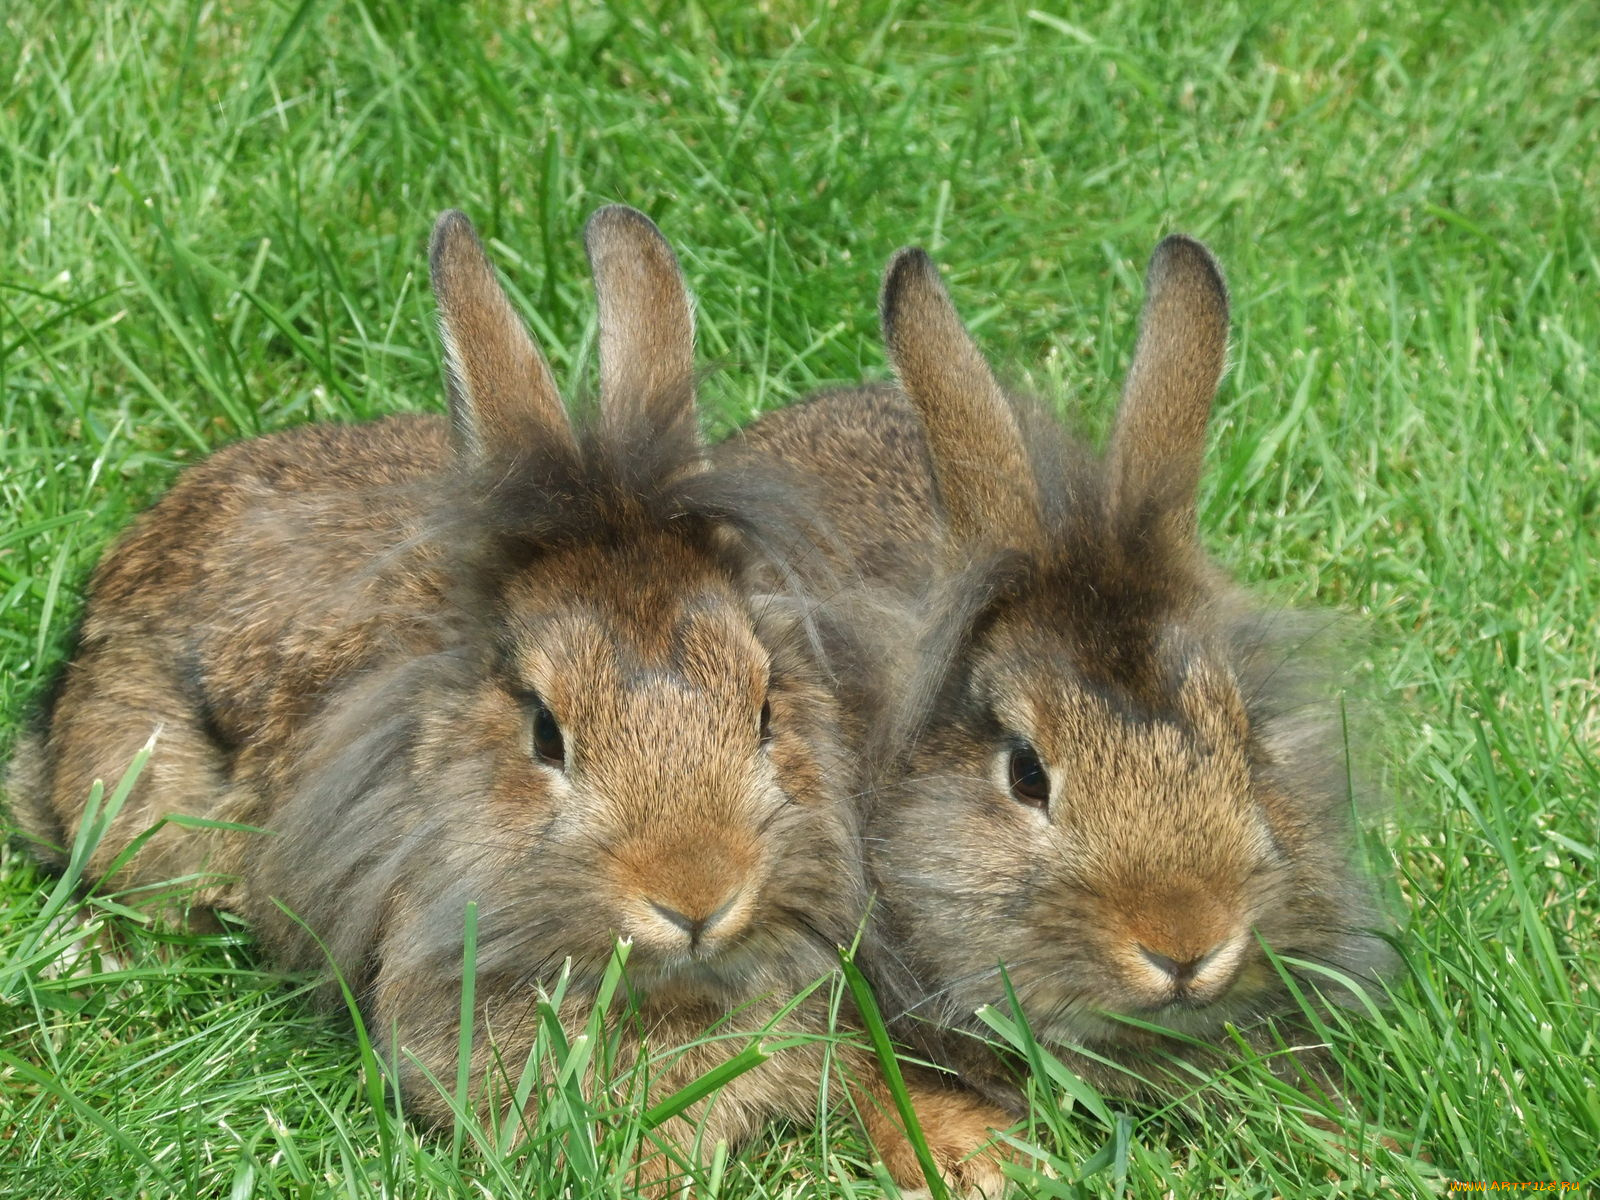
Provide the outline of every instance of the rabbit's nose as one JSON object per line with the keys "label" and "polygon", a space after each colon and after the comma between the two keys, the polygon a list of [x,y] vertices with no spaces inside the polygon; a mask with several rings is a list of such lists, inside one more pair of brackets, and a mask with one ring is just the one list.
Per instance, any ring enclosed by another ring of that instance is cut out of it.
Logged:
{"label": "rabbit's nose", "polygon": [[1170,977],[1173,982],[1181,986],[1196,976],[1203,967],[1214,959],[1222,948],[1220,944],[1201,954],[1181,961],[1141,944],[1138,948],[1142,956],[1149,964]]}
{"label": "rabbit's nose", "polygon": [[1198,952],[1190,948],[1167,947],[1171,953],[1140,942],[1136,944],[1140,956],[1147,968],[1147,977],[1151,983],[1164,989],[1170,988],[1198,999],[1202,993],[1213,993],[1212,999],[1226,990],[1241,966],[1243,939],[1235,936],[1226,938]]}
{"label": "rabbit's nose", "polygon": [[686,913],[654,899],[648,901],[652,910],[665,921],[688,935],[692,949],[699,949],[702,940],[712,934],[716,928],[731,912],[739,899],[739,892],[734,892],[712,911],[705,911],[705,906],[685,906],[699,909],[693,912]]}

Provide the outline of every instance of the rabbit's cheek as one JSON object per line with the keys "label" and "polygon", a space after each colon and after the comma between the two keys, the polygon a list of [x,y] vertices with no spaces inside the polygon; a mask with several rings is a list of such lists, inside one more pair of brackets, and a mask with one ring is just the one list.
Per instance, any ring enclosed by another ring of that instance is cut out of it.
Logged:
{"label": "rabbit's cheek", "polygon": [[1230,999],[1246,1001],[1268,994],[1279,986],[1279,978],[1275,969],[1255,951],[1243,963],[1229,995]]}
{"label": "rabbit's cheek", "polygon": [[[488,819],[501,829],[543,828],[554,814],[572,811],[576,792],[566,772],[536,757],[529,746],[525,716],[515,703],[496,688],[472,697],[458,717],[440,721],[423,739],[421,749],[432,765],[432,770],[458,794],[477,796]],[[467,756],[468,744],[482,748]]]}
{"label": "rabbit's cheek", "polygon": [[764,750],[753,771],[752,791],[765,799],[762,807],[771,810],[792,803],[810,806],[831,799],[828,776],[821,761],[802,741],[799,735],[787,731],[774,735]]}
{"label": "rabbit's cheek", "polygon": [[552,830],[570,834],[578,823],[572,782],[559,770],[516,754],[502,754],[496,764],[490,796],[491,819],[498,828],[514,830]]}

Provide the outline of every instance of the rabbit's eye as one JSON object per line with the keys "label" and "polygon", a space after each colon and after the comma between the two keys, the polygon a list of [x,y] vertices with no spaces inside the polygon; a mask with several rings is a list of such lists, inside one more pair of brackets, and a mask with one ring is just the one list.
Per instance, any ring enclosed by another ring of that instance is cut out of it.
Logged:
{"label": "rabbit's eye", "polygon": [[1023,803],[1042,808],[1047,807],[1050,796],[1050,780],[1049,775],[1034,749],[1025,742],[1013,747],[1010,753],[1007,768],[1009,786],[1013,797]]}
{"label": "rabbit's eye", "polygon": [[761,744],[765,745],[770,742],[772,736],[771,727],[771,707],[770,698],[764,702],[759,715],[759,737]]}
{"label": "rabbit's eye", "polygon": [[562,732],[554,715],[536,695],[529,700],[527,709],[533,753],[540,759],[552,765],[560,767],[565,767],[565,750]]}

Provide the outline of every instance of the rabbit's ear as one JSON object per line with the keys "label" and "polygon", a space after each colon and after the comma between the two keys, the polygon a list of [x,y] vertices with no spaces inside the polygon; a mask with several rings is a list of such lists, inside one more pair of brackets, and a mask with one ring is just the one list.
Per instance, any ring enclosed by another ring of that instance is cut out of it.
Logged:
{"label": "rabbit's ear", "polygon": [[614,430],[631,430],[637,417],[645,418],[648,429],[694,428],[694,322],[692,305],[673,250],[649,217],[625,205],[611,205],[596,211],[585,227],[584,240],[595,284],[598,306],[601,411],[604,424]]}
{"label": "rabbit's ear", "polygon": [[1014,411],[950,301],[935,264],[921,249],[901,249],[887,265],[879,309],[887,350],[901,386],[921,416],[951,533],[960,545],[981,542],[1028,548],[1040,539],[1040,517],[1036,483]]}
{"label": "rabbit's ear", "polygon": [[1111,504],[1123,517],[1150,510],[1173,536],[1186,540],[1195,537],[1196,501],[1209,415],[1225,366],[1229,323],[1229,298],[1221,270],[1203,244],[1178,234],[1165,239],[1154,252],[1146,276],[1147,291],[1138,338],[1111,441],[1109,455]]}
{"label": "rabbit's ear", "polygon": [[571,442],[570,424],[550,369],[502,289],[472,225],[464,214],[454,210],[443,213],[435,224],[430,247],[430,267],[446,361],[451,419],[459,447],[480,456],[502,447],[552,436]]}

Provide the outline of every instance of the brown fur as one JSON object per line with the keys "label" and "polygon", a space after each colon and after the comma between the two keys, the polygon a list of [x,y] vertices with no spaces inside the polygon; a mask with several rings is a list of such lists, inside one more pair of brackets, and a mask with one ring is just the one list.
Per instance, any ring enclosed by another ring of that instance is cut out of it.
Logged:
{"label": "brown fur", "polygon": [[1228,295],[1219,268],[1201,243],[1182,237],[1169,237],[1158,247],[1147,272],[1147,296],[1138,341],[1108,453],[1109,501],[1126,521],[1143,505],[1155,505],[1174,526],[1165,532],[1169,546],[1193,542],[1195,517],[1194,502],[1201,474],[1206,428],[1217,383],[1224,372],[1228,334]]}
{"label": "brown fur", "polygon": [[899,592],[914,589],[931,578],[936,565],[928,552],[932,534],[933,491],[931,461],[918,417],[889,386],[879,388],[823,393],[746,427],[715,449],[719,461],[770,472],[774,461],[783,466],[824,464],[820,476],[826,486],[811,488],[819,524],[830,534],[821,544],[834,569],[851,579],[888,586]]}
{"label": "brown fur", "polygon": [[611,206],[600,211],[586,229],[586,244],[600,296],[600,343],[601,397],[603,410],[625,419],[627,404],[636,399],[655,395],[693,377],[693,319],[689,299],[681,285],[675,285],[676,265],[665,242],[652,243],[653,248],[640,251],[640,230],[652,227],[645,216],[622,206]]}
{"label": "brown fur", "polygon": [[[741,1022],[754,1029],[798,988],[827,973],[864,914],[853,718],[836,704],[830,672],[851,662],[853,637],[800,596],[770,593],[772,582],[805,583],[812,519],[804,497],[766,471],[707,464],[694,421],[691,310],[670,248],[639,213],[607,208],[587,230],[601,308],[602,400],[597,418],[574,429],[465,216],[445,214],[430,253],[450,376],[452,421],[404,416],[355,427],[307,427],[234,445],[194,468],[106,555],[92,579],[82,640],[45,727],[19,750],[7,786],[26,827],[48,842],[74,836],[93,780],[115,780],[154,734],[154,756],[87,868],[97,878],[144,831],[175,814],[245,824],[261,834],[166,823],[110,884],[136,890],[198,880],[190,900],[248,917],[272,962],[296,970],[335,966],[356,996],[414,1114],[431,1123],[450,1119],[443,1084],[455,1078],[466,906],[478,910],[473,1090],[481,1110],[498,1113],[508,1096],[494,1064],[520,1070],[533,1043],[536,996],[571,962],[570,1019],[578,1022],[618,935],[631,938],[630,981],[654,1047],[686,1042],[742,1004]],[[787,1050],[698,1109],[709,1143],[741,1140],[775,1114],[805,1121],[816,1115],[823,1050]],[[725,1040],[690,1051],[658,1076],[659,1088],[680,1087],[738,1048]],[[787,1029],[824,1033],[828,1011],[820,995],[788,1018]],[[559,761],[537,752],[541,705],[560,728]],[[845,1073],[872,1080],[870,1057],[844,1048]],[[971,1102],[951,1138],[998,1113]],[[686,1150],[695,1131],[681,1118],[662,1133]]]}
{"label": "brown fur", "polygon": [[[915,1110],[929,1151],[943,1178],[963,1196],[978,1200],[998,1200],[1007,1193],[1007,1183],[1000,1167],[1012,1156],[1008,1147],[993,1140],[993,1134],[1009,1122],[974,1104],[968,1091],[933,1080],[925,1071],[909,1066],[902,1068],[908,1088],[916,1098]],[[863,1124],[892,1178],[918,1181],[922,1169],[888,1090],[878,1082],[858,1090],[855,1099]]]}
{"label": "brown fur", "polygon": [[[1164,1054],[1204,1056],[1116,1020],[1127,1014],[1203,1038],[1290,1006],[1260,946],[1367,977],[1387,959],[1370,887],[1352,866],[1354,833],[1344,757],[1305,641],[1308,623],[1252,604],[1203,554],[1194,535],[1195,497],[1211,400],[1224,365],[1228,302],[1220,271],[1199,242],[1170,237],[1153,256],[1140,337],[1108,454],[1100,459],[1022,400],[1003,397],[966,337],[931,264],[918,251],[898,254],[885,274],[885,336],[907,397],[875,388],[835,395],[759,421],[740,442],[816,476],[846,542],[860,538],[838,565],[920,615],[919,654],[903,656],[899,706],[879,715],[884,772],[868,831],[869,873],[878,892],[876,981],[902,1015],[901,1034],[1004,1100],[1017,1098],[1006,1074],[947,1029],[977,1030],[975,1008],[1006,1005],[1003,964],[1036,1033],[1055,1047],[1109,1089],[1138,1093],[1164,1072]],[[1033,750],[1050,775],[1048,806],[1022,802],[1009,793],[1009,757],[1018,746]],[[905,433],[913,408],[928,431],[921,452]]]}
{"label": "brown fur", "polygon": [[548,364],[534,344],[497,281],[469,220],[457,211],[442,215],[432,242],[430,262],[443,342],[452,423],[459,439],[471,452],[518,443],[529,435],[559,438],[568,428],[567,415]]}
{"label": "brown fur", "polygon": [[881,314],[885,341],[902,388],[916,408],[925,431],[951,542],[959,545],[1005,531],[1006,545],[1032,544],[1038,535],[1038,497],[1018,423],[989,367],[952,308],[932,260],[921,250],[909,249],[896,254],[887,268]]}

